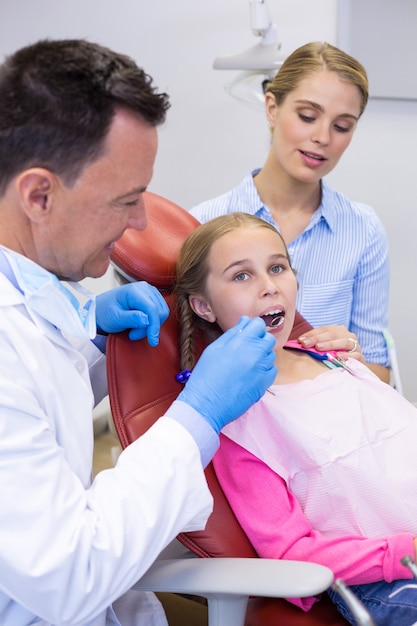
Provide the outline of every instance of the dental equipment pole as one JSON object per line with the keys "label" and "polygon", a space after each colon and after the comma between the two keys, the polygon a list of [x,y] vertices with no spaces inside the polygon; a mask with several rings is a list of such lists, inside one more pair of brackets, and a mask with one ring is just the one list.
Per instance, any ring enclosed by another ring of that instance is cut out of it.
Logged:
{"label": "dental equipment pole", "polygon": [[376,626],[374,621],[366,609],[360,601],[346,585],[341,579],[336,579],[331,588],[340,595],[351,611],[357,622],[358,626]]}
{"label": "dental equipment pole", "polygon": [[407,555],[401,559],[401,564],[409,568],[415,579],[416,578],[417,580],[417,567],[411,556]]}
{"label": "dental equipment pole", "polygon": [[386,328],[383,332],[389,355],[394,387],[402,396],[403,394],[403,389],[400,375],[398,362],[394,340],[392,334]]}

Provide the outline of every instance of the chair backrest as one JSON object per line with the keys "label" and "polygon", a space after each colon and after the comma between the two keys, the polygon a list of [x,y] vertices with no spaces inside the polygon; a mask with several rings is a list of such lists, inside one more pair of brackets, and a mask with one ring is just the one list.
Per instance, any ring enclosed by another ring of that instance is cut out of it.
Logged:
{"label": "chair backrest", "polygon": [[[183,388],[175,377],[179,370],[179,323],[171,306],[171,313],[161,330],[160,341],[158,347],[150,347],[147,341],[130,341],[126,332],[109,336],[107,346],[107,361],[110,403],[115,428],[122,446],[126,446],[140,436],[164,413]],[[144,231],[127,230],[117,243],[111,259],[116,271],[128,280],[146,280],[160,289],[168,303],[172,304],[171,290],[175,274],[175,264],[182,242],[199,224],[189,213],[169,200],[147,191],[144,195],[148,223]],[[212,464],[206,468],[206,476],[214,501],[214,509],[204,531],[183,533],[177,538],[199,557],[257,557],[256,553],[240,526],[225,497],[217,480]],[[292,335],[293,339],[312,327],[298,313]],[[200,337],[199,351],[204,347],[204,338]]]}

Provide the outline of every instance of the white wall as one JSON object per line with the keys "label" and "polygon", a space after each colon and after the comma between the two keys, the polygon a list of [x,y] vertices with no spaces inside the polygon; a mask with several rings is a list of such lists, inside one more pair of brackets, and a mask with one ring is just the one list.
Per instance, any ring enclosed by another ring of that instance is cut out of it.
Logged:
{"label": "white wall", "polygon": [[416,161],[412,155],[413,145],[417,140],[417,101],[389,101],[371,100],[358,128],[355,138],[338,167],[329,177],[330,182],[353,198],[371,204],[378,212],[386,228],[390,246],[391,268],[390,315],[390,328],[395,338],[405,396],[413,402],[417,401],[417,336],[415,332],[415,322],[417,306],[417,296],[415,290],[417,267],[417,196],[415,190],[417,175]]}
{"label": "white wall", "polygon": [[[85,37],[129,54],[152,75],[157,86],[170,94],[172,105],[166,124],[160,131],[160,146],[153,179],[150,189],[188,208],[237,184],[248,170],[264,162],[269,140],[263,112],[246,106],[231,98],[224,90],[224,83],[233,79],[234,72],[212,70],[212,62],[216,56],[239,52],[257,43],[249,28],[249,5],[247,0],[151,0],[75,0],[64,2],[53,0],[0,0],[0,57],[40,38]],[[414,279],[417,268],[417,247],[414,234],[417,223],[414,181],[417,177],[415,151],[417,140],[417,101],[370,101],[350,148],[328,180],[353,198],[370,203],[375,207],[387,229],[391,247],[392,279],[390,327],[396,339],[405,391],[410,400],[417,401],[417,389],[414,382],[417,371],[417,339],[412,325],[417,298],[414,294]],[[338,44],[338,0],[269,0],[268,7],[277,26],[285,54],[309,40],[324,40]],[[107,287],[110,281],[108,276],[97,283],[99,289]]]}

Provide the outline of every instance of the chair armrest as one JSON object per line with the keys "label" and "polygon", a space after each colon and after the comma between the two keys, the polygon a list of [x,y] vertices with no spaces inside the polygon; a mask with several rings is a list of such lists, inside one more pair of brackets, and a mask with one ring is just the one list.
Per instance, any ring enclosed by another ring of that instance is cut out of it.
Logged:
{"label": "chair armrest", "polygon": [[184,559],[162,560],[155,562],[134,587],[142,590],[184,593],[206,597],[210,594],[277,597],[305,597],[321,593],[332,585],[334,579],[332,571],[325,566],[304,562],[257,558],[208,558],[204,559]]}
{"label": "chair armrest", "polygon": [[244,626],[247,605],[249,596],[290,597],[303,597],[317,594],[329,588],[333,582],[333,573],[326,567],[310,563],[251,558],[220,558],[215,558],[163,560],[155,562],[140,580],[135,584],[134,588],[147,591],[161,591],[194,595],[206,597],[208,601],[208,626]]}

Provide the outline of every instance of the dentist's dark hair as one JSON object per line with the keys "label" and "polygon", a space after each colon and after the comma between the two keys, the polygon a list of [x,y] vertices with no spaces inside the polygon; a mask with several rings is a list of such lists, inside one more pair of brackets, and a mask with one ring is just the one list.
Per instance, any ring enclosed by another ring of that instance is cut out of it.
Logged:
{"label": "dentist's dark hair", "polygon": [[43,167],[60,176],[67,185],[72,185],[85,167],[103,154],[111,123],[117,108],[126,108],[138,114],[148,125],[155,126],[161,124],[170,105],[167,94],[157,92],[150,76],[137,66],[134,60],[100,45],[83,40],[43,40],[19,50],[7,58],[0,67],[0,197],[4,192],[12,178],[29,167]]}

